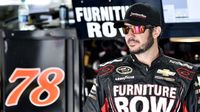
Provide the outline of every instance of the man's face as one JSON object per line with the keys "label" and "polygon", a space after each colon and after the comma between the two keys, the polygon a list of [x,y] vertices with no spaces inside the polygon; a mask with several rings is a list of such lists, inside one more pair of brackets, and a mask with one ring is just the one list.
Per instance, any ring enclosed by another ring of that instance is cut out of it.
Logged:
{"label": "man's face", "polygon": [[[144,32],[144,33],[135,34],[132,30],[129,30],[127,34],[125,35],[125,39],[127,46],[128,46],[131,53],[138,54],[142,53],[146,51],[150,48],[151,48],[154,43],[154,38],[153,40],[152,32],[150,32],[150,29],[146,29]],[[126,26],[130,26],[131,28],[131,24],[129,24],[125,23]]]}

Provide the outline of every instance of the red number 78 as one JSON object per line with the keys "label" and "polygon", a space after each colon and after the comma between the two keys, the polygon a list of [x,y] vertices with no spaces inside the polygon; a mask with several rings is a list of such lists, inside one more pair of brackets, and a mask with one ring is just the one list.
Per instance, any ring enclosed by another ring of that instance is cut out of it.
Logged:
{"label": "red number 78", "polygon": [[[56,67],[46,68],[43,72],[40,72],[40,68],[16,68],[15,70],[11,75],[8,82],[13,83],[18,79],[23,78],[24,80],[17,86],[11,92],[8,96],[6,100],[5,105],[8,106],[8,107],[17,105],[21,96],[25,90],[33,81],[33,80],[37,78],[37,82],[39,86],[33,89],[30,94],[29,97],[30,100],[33,105],[38,106],[47,106],[53,103],[59,98],[60,94],[60,90],[58,86],[64,79],[64,71],[61,69]],[[40,95],[46,91],[48,95],[45,99],[40,99]],[[53,73],[54,75],[53,79],[49,80],[49,76],[52,75]]]}

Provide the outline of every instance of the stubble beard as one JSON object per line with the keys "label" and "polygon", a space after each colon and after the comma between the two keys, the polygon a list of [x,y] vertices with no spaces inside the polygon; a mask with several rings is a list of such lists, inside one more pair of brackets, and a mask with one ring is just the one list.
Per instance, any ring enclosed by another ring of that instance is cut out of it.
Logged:
{"label": "stubble beard", "polygon": [[141,47],[137,48],[139,49],[134,50],[130,50],[130,53],[136,54],[140,54],[143,53],[152,47],[154,43],[154,40],[152,34],[150,33],[147,39],[148,39],[146,43],[142,44]]}

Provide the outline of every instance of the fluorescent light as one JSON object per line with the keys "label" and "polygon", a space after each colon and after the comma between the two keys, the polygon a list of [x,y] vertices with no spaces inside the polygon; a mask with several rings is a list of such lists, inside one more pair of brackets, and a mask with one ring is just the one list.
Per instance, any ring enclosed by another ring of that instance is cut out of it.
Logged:
{"label": "fluorescent light", "polygon": [[171,37],[170,40],[170,42],[200,42],[200,37],[186,37],[188,38],[182,37]]}
{"label": "fluorescent light", "polygon": [[28,4],[35,5],[49,5],[51,2],[51,0],[26,0]]}
{"label": "fluorescent light", "polygon": [[[52,4],[50,3],[54,0],[26,0],[25,2],[30,5],[44,5],[42,6],[47,5]],[[1,0],[0,5],[19,5],[21,2],[21,0]]]}
{"label": "fluorescent light", "polygon": [[20,4],[20,0],[1,0],[0,5],[16,5]]}

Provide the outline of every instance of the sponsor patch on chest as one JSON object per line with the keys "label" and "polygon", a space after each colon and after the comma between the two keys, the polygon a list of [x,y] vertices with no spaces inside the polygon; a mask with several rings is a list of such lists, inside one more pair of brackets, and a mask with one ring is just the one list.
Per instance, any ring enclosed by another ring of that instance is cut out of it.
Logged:
{"label": "sponsor patch on chest", "polygon": [[164,76],[173,76],[177,73],[175,72],[173,72],[168,69],[159,69],[158,68],[157,73],[160,74]]}
{"label": "sponsor patch on chest", "polygon": [[116,67],[116,72],[120,74],[129,74],[133,72],[133,69],[131,67],[127,66],[121,66],[117,68]]}

